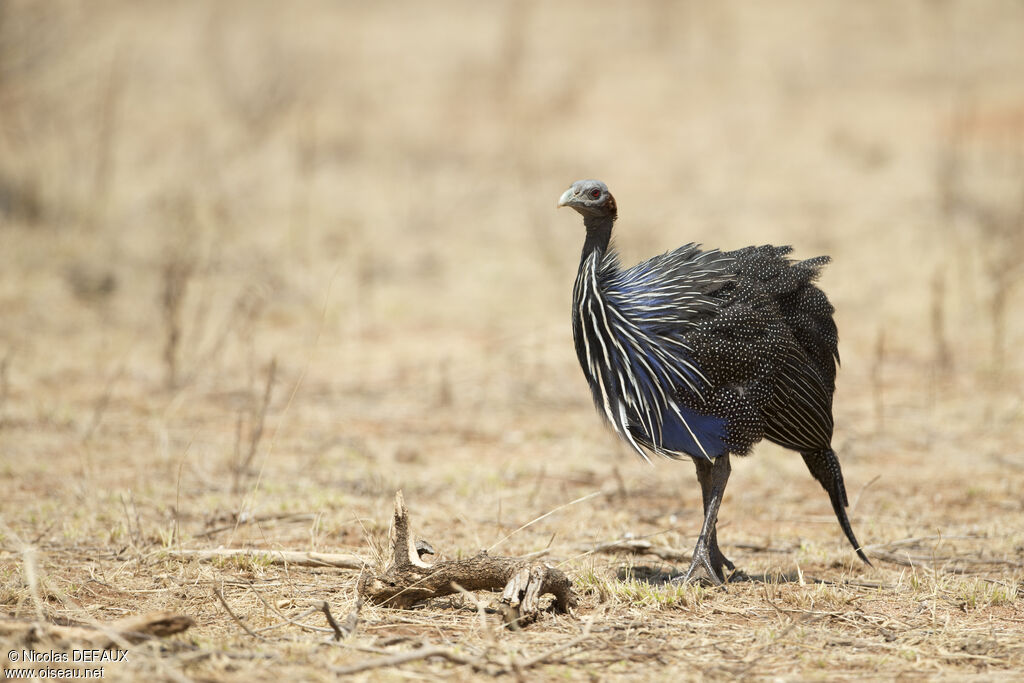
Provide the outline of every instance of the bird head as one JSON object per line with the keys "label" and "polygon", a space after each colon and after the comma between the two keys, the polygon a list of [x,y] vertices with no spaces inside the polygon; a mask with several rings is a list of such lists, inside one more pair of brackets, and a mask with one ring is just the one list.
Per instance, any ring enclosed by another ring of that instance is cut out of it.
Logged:
{"label": "bird head", "polygon": [[618,214],[615,200],[604,183],[597,180],[579,180],[563,193],[558,202],[558,207],[569,206],[585,217],[599,218],[610,217],[614,220]]}

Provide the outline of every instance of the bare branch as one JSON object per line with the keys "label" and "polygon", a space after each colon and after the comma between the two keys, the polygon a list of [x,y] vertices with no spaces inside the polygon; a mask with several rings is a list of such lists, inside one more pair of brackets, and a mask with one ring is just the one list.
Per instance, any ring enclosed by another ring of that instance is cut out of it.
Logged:
{"label": "bare branch", "polygon": [[319,567],[330,567],[346,569],[362,569],[366,563],[355,555],[294,551],[243,549],[218,549],[200,550],[180,549],[168,551],[169,558],[207,562],[228,559],[248,559],[268,562],[273,565],[289,565]]}

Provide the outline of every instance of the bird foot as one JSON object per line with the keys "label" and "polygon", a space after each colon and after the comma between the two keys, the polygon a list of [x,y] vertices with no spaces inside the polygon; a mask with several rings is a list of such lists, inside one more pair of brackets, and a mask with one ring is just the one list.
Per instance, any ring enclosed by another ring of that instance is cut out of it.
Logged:
{"label": "bird foot", "polygon": [[690,583],[696,581],[704,581],[713,586],[724,586],[727,580],[723,567],[732,572],[735,568],[734,564],[724,557],[716,547],[713,551],[708,548],[706,543],[699,541],[695,549],[690,566],[684,575],[671,579],[675,583]]}

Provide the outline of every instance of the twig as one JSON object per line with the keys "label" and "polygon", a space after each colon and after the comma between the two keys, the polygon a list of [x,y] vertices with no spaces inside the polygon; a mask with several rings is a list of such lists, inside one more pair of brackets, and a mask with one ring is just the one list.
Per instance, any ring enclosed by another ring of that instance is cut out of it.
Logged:
{"label": "twig", "polygon": [[556,655],[577,646],[591,637],[589,622],[581,635],[571,640],[566,643],[552,648],[548,650],[522,662],[518,663],[518,668],[523,669],[527,669],[544,662]]}
{"label": "twig", "polygon": [[357,628],[359,612],[365,601],[360,597],[353,608],[348,615],[344,623],[339,625],[331,613],[329,603],[324,600],[319,608],[324,614],[335,634],[335,640],[341,640],[353,634]]}
{"label": "twig", "polygon": [[283,621],[264,627],[257,629],[255,633],[262,633],[280,628],[286,625],[291,624],[310,631],[326,633],[333,633],[332,629],[313,626],[308,624],[303,623],[298,620],[320,611],[319,607],[312,607],[295,617],[289,617],[275,609],[271,608],[269,604],[263,601],[266,606],[283,619]]}
{"label": "twig", "polygon": [[278,628],[288,623],[307,630],[330,633],[333,629],[312,626],[302,623],[298,620],[322,610],[320,606],[312,607],[305,612],[295,617],[289,617],[270,604],[256,588],[250,583],[249,588],[256,596],[266,608],[284,620],[285,621],[258,629],[256,633],[261,633]]}
{"label": "twig", "polygon": [[228,613],[239,626],[249,635],[255,639],[260,640],[266,640],[266,639],[253,631],[233,612],[219,587],[214,587],[214,593]]}
{"label": "twig", "polygon": [[455,653],[447,649],[436,646],[425,646],[416,650],[376,659],[368,660],[344,667],[332,667],[332,672],[339,675],[346,675],[364,671],[401,665],[409,662],[438,657],[442,658],[453,663],[471,666],[476,671],[481,671],[485,669],[485,663],[475,658],[466,657]]}
{"label": "twig", "polygon": [[327,601],[323,601],[319,609],[323,612],[329,624],[333,630],[335,635],[335,640],[342,640],[345,635],[330,611],[329,603]]}

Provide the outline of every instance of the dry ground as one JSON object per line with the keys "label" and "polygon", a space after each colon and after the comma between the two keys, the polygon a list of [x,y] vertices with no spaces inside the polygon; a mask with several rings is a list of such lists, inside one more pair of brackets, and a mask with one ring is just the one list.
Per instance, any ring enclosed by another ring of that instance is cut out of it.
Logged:
{"label": "dry ground", "polygon": [[[522,666],[554,647],[558,650],[518,675],[554,679],[778,678],[783,679],[925,678],[1019,680],[1024,672],[1024,306],[1024,8],[1017,2],[714,3],[480,2],[389,3],[11,2],[0,3],[0,604],[7,617],[91,623],[156,609],[189,614],[197,624],[184,635],[131,649],[128,663],[107,666],[109,679],[326,680],[340,668],[426,643],[448,648],[483,667],[431,659],[359,674],[366,678],[466,679]],[[850,490],[852,522],[876,566],[860,566],[798,457],[766,445],[736,464],[719,520],[723,549],[752,579],[718,590],[660,584],[675,567],[654,557],[591,553],[594,546],[630,535],[688,552],[700,526],[699,492],[689,463],[636,461],[599,424],[572,351],[567,303],[582,237],[577,216],[553,211],[558,194],[580,176],[607,180],[620,202],[618,240],[627,262],[692,240],[728,248],[767,242],[795,244],[799,256],[833,255],[823,283],[837,307],[843,359],[835,405],[837,444]],[[400,487],[421,535],[448,558],[485,549],[516,555],[542,550],[573,577],[583,600],[575,616],[548,616],[521,633],[503,631],[468,599],[440,600],[411,611],[364,607],[357,632],[343,642],[287,621],[325,599],[340,619],[353,607],[356,572],[274,565],[265,559],[207,564],[172,559],[174,549],[230,547],[354,553],[374,562]],[[216,599],[217,589],[248,630],[282,624],[254,638]]]}

